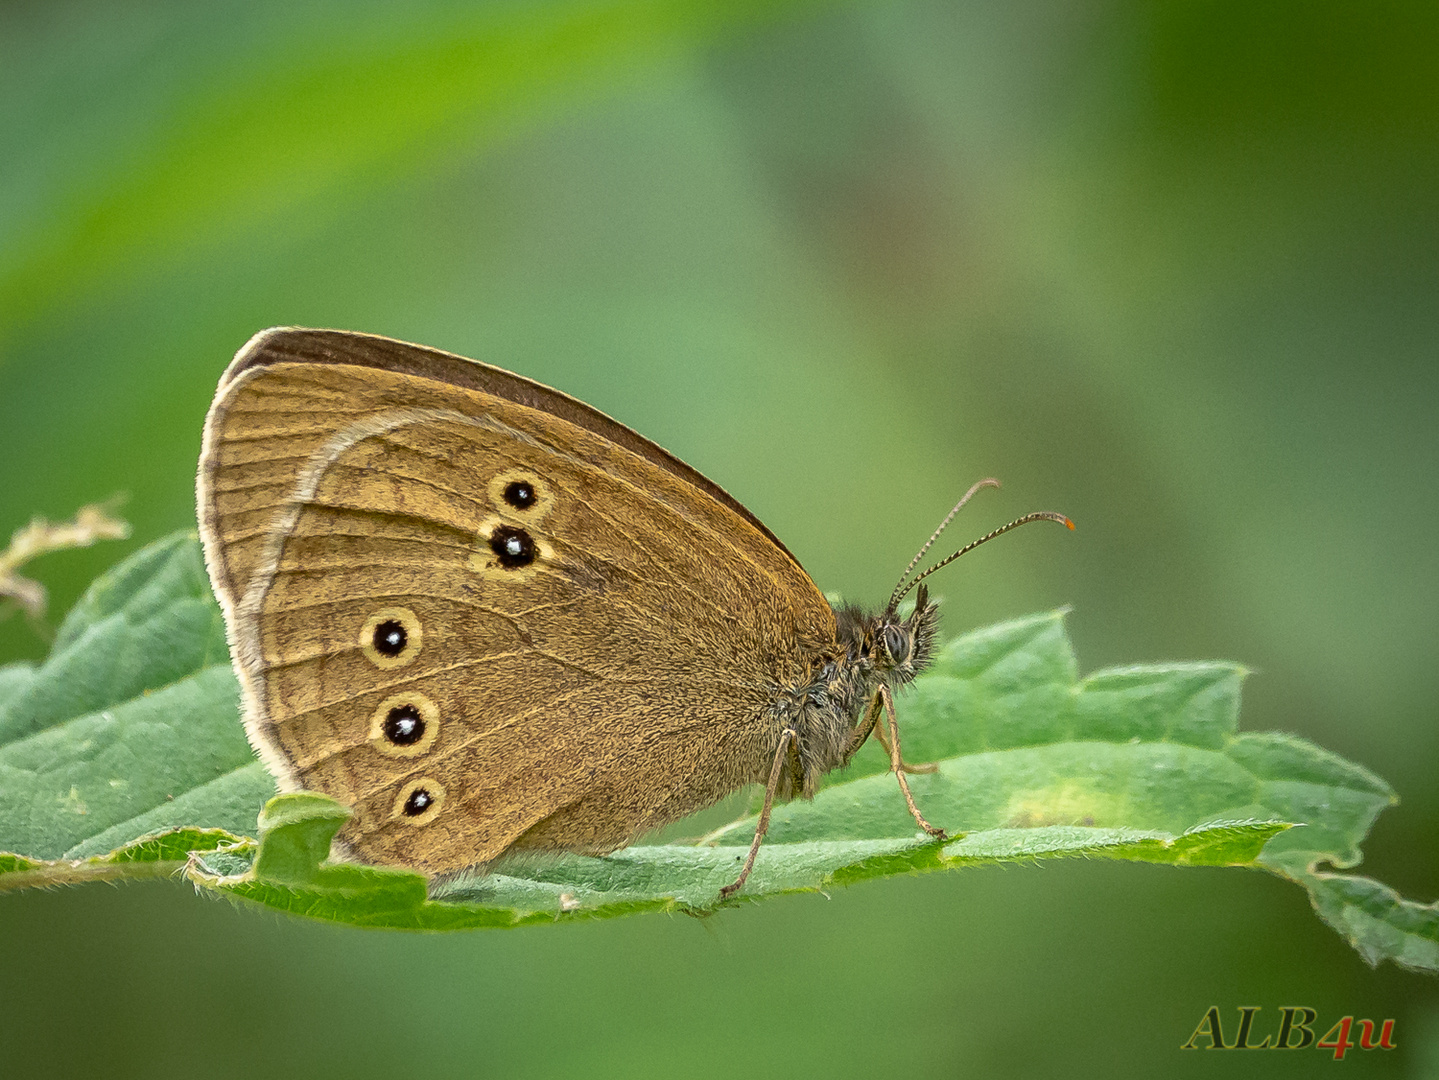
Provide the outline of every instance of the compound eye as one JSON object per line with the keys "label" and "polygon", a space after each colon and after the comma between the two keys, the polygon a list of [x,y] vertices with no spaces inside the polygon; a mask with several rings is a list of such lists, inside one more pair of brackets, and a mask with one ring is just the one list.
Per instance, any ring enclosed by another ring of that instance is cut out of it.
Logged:
{"label": "compound eye", "polygon": [[910,650],[910,636],[897,626],[885,626],[882,632],[882,637],[885,648],[891,658],[896,664],[905,662],[909,658]]}

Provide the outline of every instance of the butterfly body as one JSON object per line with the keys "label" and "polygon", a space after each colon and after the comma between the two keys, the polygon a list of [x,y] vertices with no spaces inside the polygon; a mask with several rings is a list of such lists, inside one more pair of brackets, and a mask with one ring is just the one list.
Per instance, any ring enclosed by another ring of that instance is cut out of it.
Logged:
{"label": "butterfly body", "polygon": [[226,371],[207,421],[197,492],[207,565],[225,615],[251,742],[285,790],[321,790],[354,809],[339,839],[358,858],[444,874],[482,866],[509,851],[562,849],[601,855],[767,777],[779,797],[812,796],[823,773],[846,763],[875,726],[880,691],[909,681],[929,660],[936,613],[922,591],[912,616],[832,609],[792,555],[757,519],[715,485],[643,438],[575,400],[496,368],[417,346],[361,334],[288,329],[257,334]]}

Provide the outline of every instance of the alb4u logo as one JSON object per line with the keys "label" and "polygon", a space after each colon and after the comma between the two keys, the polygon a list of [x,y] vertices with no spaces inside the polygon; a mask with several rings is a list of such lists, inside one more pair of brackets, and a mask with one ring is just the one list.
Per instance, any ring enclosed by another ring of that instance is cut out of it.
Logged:
{"label": "alb4u logo", "polygon": [[1280,1007],[1278,1030],[1259,1036],[1255,1021],[1261,1007],[1239,1007],[1238,1027],[1233,1043],[1225,1039],[1218,1006],[1211,1006],[1182,1049],[1296,1050],[1311,1047],[1333,1051],[1334,1060],[1342,1060],[1349,1049],[1369,1050],[1378,1049],[1391,1050],[1395,1048],[1393,1019],[1383,1019],[1376,1038],[1376,1022],[1364,1018],[1357,1022],[1358,1043],[1351,1040],[1356,1024],[1353,1016],[1344,1016],[1333,1025],[1324,1036],[1316,1041],[1315,1025],[1318,1015],[1315,1009],[1304,1007]]}

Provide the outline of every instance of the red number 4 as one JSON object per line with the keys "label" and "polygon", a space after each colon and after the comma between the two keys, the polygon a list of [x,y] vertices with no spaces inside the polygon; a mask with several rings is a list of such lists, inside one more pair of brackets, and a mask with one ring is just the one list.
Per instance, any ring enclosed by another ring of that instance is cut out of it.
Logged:
{"label": "red number 4", "polygon": [[[1316,1047],[1334,1050],[1334,1060],[1341,1060],[1347,1051],[1355,1045],[1350,1039],[1353,1017],[1347,1015],[1340,1020],[1316,1043]],[[1395,1045],[1392,1041],[1394,1020],[1388,1019],[1383,1022],[1378,1043],[1373,1041],[1375,1023],[1368,1019],[1359,1021],[1360,1029],[1359,1047],[1365,1051],[1377,1048],[1394,1049]]]}

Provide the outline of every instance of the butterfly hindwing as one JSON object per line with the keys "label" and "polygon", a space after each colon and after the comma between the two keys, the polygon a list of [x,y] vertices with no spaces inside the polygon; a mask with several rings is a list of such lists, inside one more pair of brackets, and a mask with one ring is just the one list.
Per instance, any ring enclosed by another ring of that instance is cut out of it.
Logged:
{"label": "butterfly hindwing", "polygon": [[200,481],[202,532],[247,697],[247,730],[284,787],[322,790],[355,808],[341,838],[360,857],[443,873],[486,862],[514,846],[605,852],[764,775],[778,733],[768,715],[776,687],[798,684],[795,641],[834,640],[833,614],[803,570],[742,508],[664,453],[598,413],[558,415],[580,404],[500,371],[488,393],[483,364],[363,335],[274,330],[241,351],[211,411]]}

